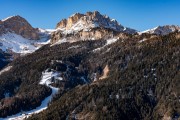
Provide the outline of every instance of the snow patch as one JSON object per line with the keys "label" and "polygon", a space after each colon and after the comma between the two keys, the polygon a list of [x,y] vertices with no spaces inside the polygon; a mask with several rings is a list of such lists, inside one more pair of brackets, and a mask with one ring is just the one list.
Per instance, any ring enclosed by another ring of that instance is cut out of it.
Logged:
{"label": "snow patch", "polygon": [[3,22],[16,16],[18,15],[13,15],[15,16],[10,16],[6,18],[1,20]]}
{"label": "snow patch", "polygon": [[[31,116],[31,115],[39,113],[46,109],[47,109],[48,105],[48,104],[51,100],[53,96],[54,95],[58,92],[59,88],[56,88],[50,85],[52,82],[53,84],[52,79],[54,77],[56,77],[60,74],[57,72],[55,72],[46,70],[46,71],[42,73],[42,78],[39,84],[48,86],[49,87],[52,89],[52,94],[46,98],[42,101],[41,106],[40,106],[35,109],[28,111],[23,111],[15,115],[9,116],[3,120],[22,120]],[[1,120],[1,117],[0,119]]]}
{"label": "snow patch", "polygon": [[140,40],[139,43],[141,43],[147,40],[145,37],[144,39]]}
{"label": "snow patch", "polygon": [[119,38],[113,38],[106,40],[106,44],[104,46],[94,49],[93,52],[95,52],[99,51],[108,45],[115,43],[118,39]]}
{"label": "snow patch", "polygon": [[119,99],[119,94],[117,94],[116,97],[116,99]]}
{"label": "snow patch", "polygon": [[85,81],[83,82],[87,84],[89,82],[83,77],[81,77],[81,80]]}
{"label": "snow patch", "polygon": [[66,38],[62,38],[64,39],[57,40],[59,41],[51,45],[51,47],[57,45],[68,42]]}
{"label": "snow patch", "polygon": [[108,39],[106,45],[113,44],[114,43],[119,39],[115,38],[111,38],[113,39]]}
{"label": "snow patch", "polygon": [[72,46],[67,49],[79,48],[81,46],[77,45],[76,46]]}
{"label": "snow patch", "polygon": [[12,67],[13,66],[8,66],[0,71],[0,75],[5,72],[9,71]]}
{"label": "snow patch", "polygon": [[157,27],[143,31],[139,32],[138,31],[139,35],[140,35],[144,33],[153,33],[158,27],[157,25]]}

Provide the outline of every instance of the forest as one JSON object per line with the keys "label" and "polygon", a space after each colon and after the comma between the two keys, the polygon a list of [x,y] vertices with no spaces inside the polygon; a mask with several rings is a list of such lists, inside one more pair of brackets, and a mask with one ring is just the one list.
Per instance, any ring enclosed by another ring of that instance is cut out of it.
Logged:
{"label": "forest", "polygon": [[[106,45],[106,40],[94,40],[80,41],[72,43],[64,43],[52,46],[48,45],[44,46],[35,52],[31,54],[16,59],[8,65],[13,67],[10,70],[0,75],[0,87],[4,89],[0,89],[0,117],[5,117],[20,112],[20,110],[30,110],[40,105],[42,100],[51,94],[51,89],[44,85],[39,84],[41,78],[42,72],[48,69],[52,69],[61,72],[64,81],[54,83],[52,85],[60,88],[58,94],[56,94],[46,110],[38,114],[33,115],[27,120],[35,120],[39,119],[43,120],[72,119],[84,119],[101,120],[108,119],[127,120],[136,119],[158,120],[170,116],[174,119],[179,118],[180,114],[180,57],[180,39],[177,37],[180,33],[175,32],[164,36],[158,36],[146,34],[138,35],[129,35],[125,40],[120,38],[113,44]],[[108,66],[109,70],[107,77],[100,79],[102,78],[105,66]],[[84,82],[81,78],[82,76],[88,82]],[[9,93],[9,97],[5,97],[5,93]],[[142,41],[145,37],[146,41]]]}

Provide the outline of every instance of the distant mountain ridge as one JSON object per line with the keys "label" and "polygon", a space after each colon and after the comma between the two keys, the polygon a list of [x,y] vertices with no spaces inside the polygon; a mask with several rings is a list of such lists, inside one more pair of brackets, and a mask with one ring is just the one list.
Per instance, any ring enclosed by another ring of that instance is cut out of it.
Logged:
{"label": "distant mountain ridge", "polygon": [[173,32],[178,31],[180,31],[180,27],[176,25],[164,25],[166,26],[161,26],[155,27],[155,28],[140,32],[140,34],[145,33],[153,34],[160,35],[166,35]]}
{"label": "distant mountain ridge", "polygon": [[[171,25],[159,26],[155,28],[140,32],[134,29],[126,27],[120,24],[114,19],[109,18],[109,16],[105,15],[103,15],[97,11],[93,11],[95,12],[88,12],[84,14],[78,13],[76,13],[72,15],[68,18],[67,19],[63,19],[56,25],[56,29],[47,34],[51,34],[51,44],[58,42],[60,43],[69,41],[71,42],[75,42],[81,40],[92,40],[107,39],[115,37],[117,38],[123,36],[124,39],[125,35],[123,34],[134,34],[138,33],[140,34],[145,33],[159,35],[166,35],[175,31],[180,31],[180,27],[179,26]],[[33,28],[24,18],[18,15],[14,15],[16,16],[11,16],[2,20],[0,20],[0,37],[4,35],[2,34],[7,34],[11,33],[22,36],[24,38],[31,40],[36,40],[41,39],[42,32],[41,30],[37,28]]]}

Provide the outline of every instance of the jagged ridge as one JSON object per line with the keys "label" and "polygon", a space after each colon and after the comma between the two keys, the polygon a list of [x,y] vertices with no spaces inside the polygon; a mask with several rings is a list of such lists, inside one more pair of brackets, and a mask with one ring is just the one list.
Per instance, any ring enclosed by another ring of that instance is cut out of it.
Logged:
{"label": "jagged ridge", "polygon": [[153,34],[160,35],[166,35],[173,32],[178,31],[180,31],[180,27],[176,25],[167,25],[163,26],[159,26],[152,29],[147,30],[142,32],[140,32],[140,34],[145,33]]}
{"label": "jagged ridge", "polygon": [[102,15],[97,11],[93,12],[88,12],[85,14],[83,14],[77,13],[71,16],[67,19],[64,19],[58,23],[56,27],[56,31],[52,33],[51,42],[52,44],[57,42],[60,43],[69,41],[70,42],[75,42],[81,40],[97,40],[104,39],[106,40],[110,38],[119,37],[119,34],[126,33],[133,34],[137,32],[137,31],[133,29],[127,28],[119,24],[116,20],[112,19],[111,19],[106,15]]}
{"label": "jagged ridge", "polygon": [[66,30],[67,33],[69,33],[73,31],[79,31],[81,30],[88,31],[92,28],[100,27],[105,28],[109,28],[119,32],[134,33],[136,32],[136,30],[128,28],[125,27],[119,24],[115,19],[111,19],[106,15],[102,15],[97,11],[93,11],[95,12],[88,12],[85,14],[77,13],[71,16],[67,19],[64,19],[57,24],[56,28],[59,29]]}

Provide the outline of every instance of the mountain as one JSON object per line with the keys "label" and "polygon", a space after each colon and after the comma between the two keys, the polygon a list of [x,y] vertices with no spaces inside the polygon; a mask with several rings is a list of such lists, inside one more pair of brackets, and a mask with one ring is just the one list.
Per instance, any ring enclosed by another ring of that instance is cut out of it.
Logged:
{"label": "mountain", "polygon": [[[0,72],[0,120],[24,119],[33,120],[63,120],[80,119],[97,120],[101,119],[120,120],[129,120],[133,119],[142,120],[178,120],[180,117],[180,78],[180,31],[175,31],[166,35],[148,34],[137,34],[133,32],[131,34],[124,31],[114,22],[115,27],[107,27],[104,21],[110,22],[111,19],[97,12],[92,12],[84,14],[74,14],[70,23],[66,20],[62,23],[58,23],[56,30],[49,30],[37,29],[40,40],[28,39],[14,32],[10,31],[1,35],[1,39],[9,43],[13,43],[16,45],[21,43],[25,44],[34,46],[33,51],[27,52],[17,52],[14,46],[11,50],[16,51],[19,56],[12,60],[11,56],[11,52],[7,52],[1,45],[0,57],[0,61],[4,66]],[[74,25],[88,16],[93,16],[95,14],[102,17],[96,17],[90,20],[93,23],[84,24],[81,29],[72,29]],[[96,19],[101,27],[92,27]],[[9,60],[9,64],[3,61],[4,59]],[[4,41],[2,46],[7,46]],[[73,32],[68,33],[69,30]]]}
{"label": "mountain", "polygon": [[[31,53],[40,48],[42,45],[47,44],[51,41],[47,41],[50,39],[51,30],[45,30],[37,28],[33,28],[28,22],[28,21],[23,18],[22,17],[17,15],[18,16],[12,16],[2,20],[0,20],[0,52],[2,57],[0,57],[0,61],[2,61],[0,67],[0,69],[4,67],[5,65],[21,55],[25,55],[26,54]],[[7,55],[5,54],[8,54],[8,57],[6,57]]]}
{"label": "mountain", "polygon": [[115,19],[111,19],[106,15],[102,15],[97,11],[93,11],[95,12],[88,12],[85,14],[78,13],[74,14],[67,19],[64,19],[57,24],[56,29],[60,29],[65,30],[66,33],[70,33],[76,31],[85,30],[83,31],[88,31],[93,28],[101,27],[104,28],[108,28],[112,29],[116,31],[130,33],[135,33],[136,31],[132,29],[128,28],[125,27],[119,24]]}
{"label": "mountain", "polygon": [[41,29],[35,28],[34,28],[23,18],[19,16],[12,16],[10,17],[9,17],[0,21],[0,49],[3,51],[10,53],[18,53],[23,54],[30,53],[36,50],[42,42],[47,42],[47,41],[50,37],[50,31],[46,31]]}
{"label": "mountain", "polygon": [[142,32],[140,32],[140,34],[145,33],[153,34],[160,35],[166,35],[173,32],[178,31],[180,31],[180,27],[179,26],[171,25],[166,25],[164,26],[159,26],[152,29],[147,30]]}
{"label": "mountain", "polygon": [[12,16],[7,18],[0,21],[0,35],[5,34],[9,32],[13,32],[18,35],[20,35],[25,38],[28,39],[36,40],[39,39],[38,29],[33,28],[25,19],[20,16],[16,15],[18,16]]}
{"label": "mountain", "polygon": [[95,12],[88,12],[85,14],[83,14],[77,13],[71,16],[67,19],[64,19],[59,22],[56,27],[56,31],[52,34],[52,39],[51,43],[55,43],[58,41],[63,41],[61,42],[67,41],[71,41],[71,42],[79,40],[93,40],[106,39],[111,38],[118,34],[122,33],[126,33],[133,34],[137,32],[136,30],[129,28],[123,26],[118,23],[115,19],[111,19],[106,15],[102,15],[97,11],[93,11]]}
{"label": "mountain", "polygon": [[[62,120],[67,119],[90,119],[94,120],[99,119],[165,119],[172,119],[179,118],[179,112],[180,108],[179,99],[179,71],[180,69],[179,54],[180,41],[176,36],[180,36],[180,33],[173,33],[166,36],[151,37],[151,35],[144,36],[144,35],[139,36],[135,35],[133,36],[129,35],[127,40],[120,39],[98,40],[94,41],[90,40],[70,43],[69,42],[53,45],[46,45],[31,54],[19,58],[12,62],[3,72],[0,76],[0,83],[1,87],[6,89],[0,89],[1,95],[0,117],[5,117],[14,114],[16,115],[7,117],[15,119],[29,117],[28,120],[36,120],[41,119],[45,120],[52,119],[58,119]],[[146,37],[146,41],[140,42],[142,37]],[[51,99],[54,96],[52,101],[48,104],[47,100]],[[35,112],[37,114],[32,116]]]}

